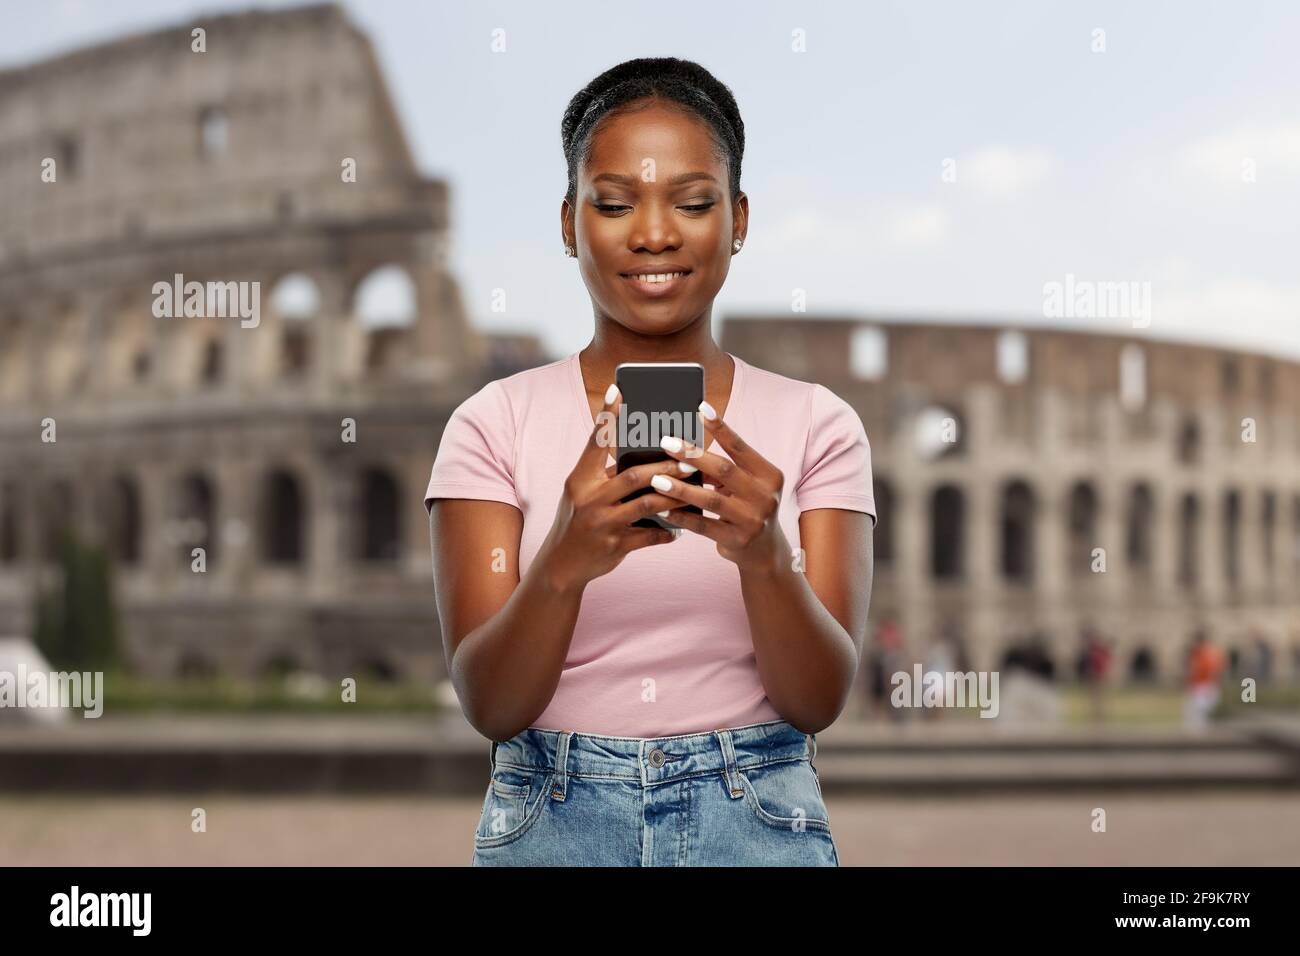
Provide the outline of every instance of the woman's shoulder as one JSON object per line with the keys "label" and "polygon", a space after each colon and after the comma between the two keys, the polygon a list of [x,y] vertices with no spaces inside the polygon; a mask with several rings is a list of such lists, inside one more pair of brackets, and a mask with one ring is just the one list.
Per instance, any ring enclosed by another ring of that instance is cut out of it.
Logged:
{"label": "woman's shoulder", "polygon": [[540,396],[553,395],[568,386],[572,355],[487,381],[460,403],[454,414],[458,416],[485,417],[514,425],[521,413]]}
{"label": "woman's shoulder", "polygon": [[742,365],[746,388],[745,399],[764,421],[800,419],[808,428],[819,429],[831,424],[857,422],[857,427],[861,427],[860,418],[854,407],[825,385],[795,378],[753,365],[733,354],[733,358]]}

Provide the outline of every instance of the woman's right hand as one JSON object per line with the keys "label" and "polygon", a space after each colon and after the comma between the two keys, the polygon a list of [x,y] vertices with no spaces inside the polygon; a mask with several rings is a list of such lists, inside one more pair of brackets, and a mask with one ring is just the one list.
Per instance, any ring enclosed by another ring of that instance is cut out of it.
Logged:
{"label": "woman's right hand", "polygon": [[564,591],[581,590],[588,582],[613,570],[634,549],[673,542],[680,533],[665,529],[630,527],[638,519],[683,506],[683,502],[652,491],[624,504],[621,500],[638,489],[649,487],[652,477],[660,473],[682,477],[678,461],[672,459],[635,466],[619,474],[615,465],[604,465],[612,446],[603,440],[617,432],[604,424],[611,421],[616,427],[620,395],[612,385],[604,407],[572,472],[565,481],[553,525],[538,555],[554,588]]}

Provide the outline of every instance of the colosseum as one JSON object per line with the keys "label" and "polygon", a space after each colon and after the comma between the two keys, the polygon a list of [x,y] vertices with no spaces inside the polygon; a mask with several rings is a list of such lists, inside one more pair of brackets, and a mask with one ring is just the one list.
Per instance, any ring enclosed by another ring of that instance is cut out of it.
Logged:
{"label": "colosseum", "polygon": [[[78,51],[0,75],[0,453],[0,634],[30,633],[33,589],[50,566],[55,530],[68,524],[105,543],[113,555],[128,658],[143,672],[256,674],[269,667],[432,678],[441,670],[422,492],[447,414],[468,393],[530,353],[527,340],[478,336],[467,324],[456,283],[443,266],[448,188],[417,171],[369,42],[334,6],[214,17]],[[258,322],[219,315],[159,317],[157,285],[172,286],[178,278],[257,291]],[[193,549],[204,548],[206,571],[194,573]]]}
{"label": "colosseum", "polygon": [[1008,650],[1038,636],[1059,674],[1073,674],[1083,628],[1094,628],[1114,645],[1121,678],[1169,683],[1181,680],[1184,651],[1199,629],[1228,651],[1235,671],[1267,679],[1300,676],[1300,362],[1137,336],[997,326],[829,319],[798,322],[735,317],[724,326],[723,347],[772,371],[825,384],[857,408],[871,441],[877,510],[872,620],[897,620],[911,648],[919,651],[938,634],[949,634],[980,670],[1000,666]]}
{"label": "colosseum", "polygon": [[[531,336],[486,335],[471,328],[446,261],[448,186],[419,174],[369,42],[336,6],[219,16],[105,44],[0,74],[0,494],[0,635],[31,632],[33,591],[51,571],[55,532],[71,525],[112,554],[129,663],[149,676],[215,672],[243,677],[291,669],[432,681],[443,673],[422,494],[447,416],[485,381],[549,360]],[[1143,338],[1024,328],[881,321],[866,315],[816,319],[732,317],[722,323],[722,346],[758,366],[829,386],[858,409],[871,439],[878,511],[872,621],[896,620],[913,650],[940,632],[955,635],[973,667],[994,668],[1016,642],[1042,634],[1063,671],[1071,666],[1081,628],[1094,627],[1116,642],[1124,678],[1176,682],[1189,635],[1201,627],[1247,662],[1265,647],[1279,677],[1300,675],[1300,365],[1274,358]],[[192,281],[260,296],[257,322],[205,310],[210,294],[160,316],[159,292]]]}

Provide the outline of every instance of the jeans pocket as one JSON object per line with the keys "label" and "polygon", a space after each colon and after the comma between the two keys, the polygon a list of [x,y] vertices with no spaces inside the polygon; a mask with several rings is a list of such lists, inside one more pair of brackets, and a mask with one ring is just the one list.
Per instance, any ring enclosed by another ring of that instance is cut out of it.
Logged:
{"label": "jeans pocket", "polygon": [[474,840],[476,847],[502,846],[518,838],[529,828],[546,803],[551,775],[499,766],[492,773]]}
{"label": "jeans pocket", "polygon": [[830,825],[817,776],[807,757],[796,760],[783,761],[737,771],[742,781],[745,793],[745,800],[756,817],[768,826],[800,832],[804,830],[830,830]]}

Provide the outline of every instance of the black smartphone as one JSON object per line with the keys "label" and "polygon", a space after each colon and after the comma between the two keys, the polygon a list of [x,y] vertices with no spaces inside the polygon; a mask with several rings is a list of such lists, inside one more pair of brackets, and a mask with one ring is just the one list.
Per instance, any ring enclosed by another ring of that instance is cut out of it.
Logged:
{"label": "black smartphone", "polygon": [[[631,467],[672,458],[659,445],[663,435],[673,435],[704,448],[704,436],[697,409],[704,398],[704,368],[698,363],[622,363],[616,367],[616,380],[622,403],[619,415],[616,469],[620,473]],[[632,527],[675,528],[671,520],[652,515],[633,522]],[[697,470],[687,477],[678,473],[673,477],[698,486],[703,486],[703,473]],[[621,499],[626,503],[653,491],[648,485]],[[703,514],[698,506],[686,505],[681,510]]]}

